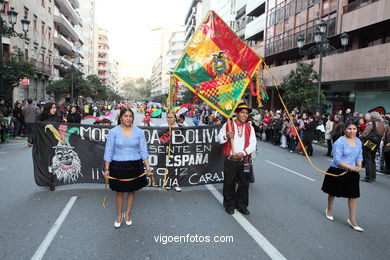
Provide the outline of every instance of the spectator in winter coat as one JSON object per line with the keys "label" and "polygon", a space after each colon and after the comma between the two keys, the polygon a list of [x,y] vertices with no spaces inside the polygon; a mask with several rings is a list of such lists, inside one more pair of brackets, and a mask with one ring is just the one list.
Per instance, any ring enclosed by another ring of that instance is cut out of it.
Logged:
{"label": "spectator in winter coat", "polygon": [[28,139],[27,137],[28,146],[31,147],[33,143],[32,137],[33,139],[34,124],[37,118],[38,113],[38,109],[33,103],[32,99],[28,99],[27,101],[28,105],[24,107],[22,113],[26,127],[27,133]]}
{"label": "spectator in winter coat", "polygon": [[325,130],[326,130],[325,134],[325,138],[327,143],[327,148],[328,148],[326,156],[329,156],[329,158],[332,154],[332,133],[334,125],[334,115],[332,114],[331,113],[328,117],[328,121],[327,119]]}
{"label": "spectator in winter coat", "polygon": [[71,123],[80,124],[81,122],[81,117],[80,113],[77,108],[77,106],[73,106],[70,108],[70,112],[67,117],[67,123]]}
{"label": "spectator in winter coat", "polygon": [[341,136],[343,136],[343,124],[340,115],[335,115],[334,118],[334,124],[332,132],[332,139],[333,143]]}

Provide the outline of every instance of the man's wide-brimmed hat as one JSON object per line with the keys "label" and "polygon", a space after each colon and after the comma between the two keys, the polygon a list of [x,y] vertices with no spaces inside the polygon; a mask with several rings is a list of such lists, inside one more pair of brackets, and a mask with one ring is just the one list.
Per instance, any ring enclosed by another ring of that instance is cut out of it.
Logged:
{"label": "man's wide-brimmed hat", "polygon": [[250,114],[252,111],[251,107],[250,109],[249,106],[245,103],[241,103],[236,107],[235,112],[238,112],[242,109],[247,109]]}

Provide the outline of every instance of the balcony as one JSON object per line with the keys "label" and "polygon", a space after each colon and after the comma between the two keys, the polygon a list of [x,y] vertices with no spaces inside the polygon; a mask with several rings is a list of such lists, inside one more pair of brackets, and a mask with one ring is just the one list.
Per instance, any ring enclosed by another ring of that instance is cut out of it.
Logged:
{"label": "balcony", "polygon": [[105,48],[99,48],[98,51],[99,54],[108,54],[109,52],[109,50]]}
{"label": "balcony", "polygon": [[[383,44],[346,52],[341,54],[337,54],[324,57],[323,60],[322,81],[327,82],[355,80],[359,80],[377,78],[389,78],[390,72],[390,60],[387,58],[390,57],[390,43]],[[275,67],[271,67],[271,71],[276,80],[280,84],[285,76],[292,70],[296,68],[296,63],[284,65]],[[314,61],[315,65],[314,68],[317,72],[318,70],[319,59],[315,59],[304,61],[307,62]],[[268,84],[271,84],[272,80],[267,72],[266,74],[266,79]],[[366,62],[355,62],[359,60],[363,60]],[[366,65],[370,63],[370,67]]]}
{"label": "balcony", "polygon": [[64,64],[68,66],[69,67],[73,67],[77,72],[81,73],[83,72],[81,67],[77,66],[76,64],[72,63],[72,61],[65,58],[66,57],[59,56],[55,56],[53,59],[53,63],[54,67],[58,69],[63,72],[67,72],[67,71],[64,66]]}
{"label": "balcony", "polygon": [[74,47],[73,43],[68,40],[63,36],[59,34],[55,34],[54,39],[54,43],[60,51],[62,53],[65,55],[73,55],[74,53]]}
{"label": "balcony", "polygon": [[108,67],[106,66],[98,66],[98,71],[108,71]]}
{"label": "balcony", "polygon": [[70,38],[72,38],[73,42],[82,42],[82,39],[76,30],[73,26],[67,19],[64,15],[58,12],[55,12],[54,15],[54,22],[58,27],[58,31],[62,32],[60,33]]}
{"label": "balcony", "polygon": [[245,39],[248,40],[256,40],[253,38],[257,38],[260,36],[259,34],[264,31],[265,25],[265,14],[262,15],[256,18],[252,21],[246,25],[245,30]]}
{"label": "balcony", "polygon": [[97,60],[99,63],[108,63],[109,61],[107,57],[103,58],[104,57],[98,57]]}
{"label": "balcony", "polygon": [[344,13],[342,19],[342,31],[351,31],[371,25],[377,23],[390,19],[390,1],[386,0],[368,0],[364,1],[360,0],[361,1],[356,1],[348,5],[343,7]]}
{"label": "balcony", "polygon": [[[73,24],[82,25],[82,23],[81,19],[79,15],[75,10],[71,3],[70,4],[69,0],[55,0],[56,5],[59,9],[62,14],[63,14],[71,20]],[[78,0],[74,1],[72,2],[77,2]]]}
{"label": "balcony", "polygon": [[33,58],[30,58],[30,61],[34,64],[36,68],[36,72],[42,74],[47,75],[51,75],[52,73],[52,65],[47,64],[43,62]]}
{"label": "balcony", "polygon": [[80,7],[80,3],[79,0],[69,0],[70,4],[75,8],[73,9],[78,9]]}
{"label": "balcony", "polygon": [[265,5],[263,6],[261,5],[265,4],[266,1],[264,0],[248,0],[246,7],[246,15],[249,16],[258,16],[264,13],[265,11]]}

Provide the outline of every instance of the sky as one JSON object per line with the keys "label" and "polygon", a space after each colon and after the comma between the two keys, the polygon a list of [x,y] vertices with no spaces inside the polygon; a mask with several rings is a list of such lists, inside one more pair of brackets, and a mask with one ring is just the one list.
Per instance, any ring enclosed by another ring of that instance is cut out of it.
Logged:
{"label": "sky", "polygon": [[184,24],[184,20],[191,4],[192,0],[96,0],[96,23],[98,27],[108,30],[108,37],[111,55],[122,65],[121,74],[122,77],[144,77],[149,78],[151,75],[151,67],[153,63],[150,53],[151,47],[151,30],[155,28],[164,27],[176,27]]}

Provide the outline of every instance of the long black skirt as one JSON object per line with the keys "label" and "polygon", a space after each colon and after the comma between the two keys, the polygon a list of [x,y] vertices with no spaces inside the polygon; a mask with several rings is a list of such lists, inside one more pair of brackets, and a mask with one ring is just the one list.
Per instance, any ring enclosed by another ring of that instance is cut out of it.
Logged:
{"label": "long black skirt", "polygon": [[112,161],[109,168],[110,172],[110,176],[119,179],[126,179],[137,178],[131,181],[121,181],[110,179],[109,182],[109,186],[113,191],[122,192],[132,192],[141,189],[147,185],[147,181],[145,176],[135,178],[139,176],[144,172],[144,165],[142,160],[136,160],[134,161]]}
{"label": "long black skirt", "polygon": [[[353,198],[360,198],[360,191],[359,184],[360,176],[358,172],[348,171],[347,173],[341,176],[337,177],[326,175],[325,176],[322,187],[322,191],[330,195],[338,197]],[[331,167],[326,172],[338,175],[346,171],[339,168]]]}

